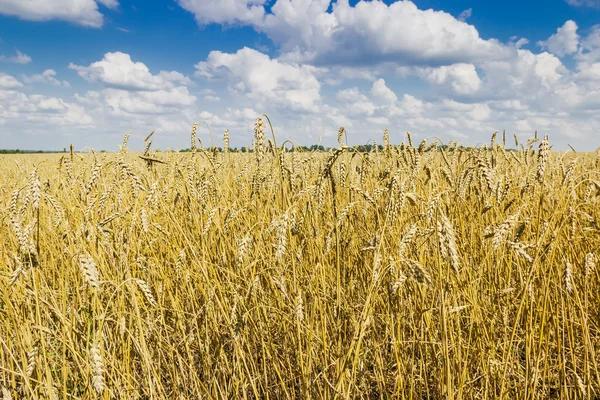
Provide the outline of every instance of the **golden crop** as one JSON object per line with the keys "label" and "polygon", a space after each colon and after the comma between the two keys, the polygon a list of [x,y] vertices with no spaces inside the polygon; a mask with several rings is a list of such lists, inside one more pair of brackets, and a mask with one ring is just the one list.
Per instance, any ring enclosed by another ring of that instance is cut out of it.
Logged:
{"label": "golden crop", "polygon": [[195,127],[191,153],[150,152],[148,140],[143,154],[128,153],[126,140],[119,153],[10,156],[0,156],[0,386],[3,398],[85,399],[326,398],[598,398],[600,394],[600,300],[597,261],[600,254],[599,155],[552,152],[546,137],[510,151],[493,139],[491,146],[468,150],[428,143],[393,146],[385,132],[383,151],[357,152],[345,145],[343,129],[339,133],[340,146],[328,153],[284,152],[285,146],[264,137],[264,125],[256,124],[254,153],[212,152],[196,146]]}

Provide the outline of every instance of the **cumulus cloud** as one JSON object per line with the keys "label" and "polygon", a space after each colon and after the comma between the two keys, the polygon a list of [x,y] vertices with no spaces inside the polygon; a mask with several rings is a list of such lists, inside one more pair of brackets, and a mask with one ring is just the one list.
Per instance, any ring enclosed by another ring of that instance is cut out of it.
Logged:
{"label": "cumulus cloud", "polygon": [[516,36],[512,36],[510,39],[509,44],[511,44],[518,49],[519,49],[528,44],[529,42],[530,41],[526,38],[520,38]]}
{"label": "cumulus cloud", "polygon": [[591,56],[596,59],[600,59],[600,53],[598,52],[600,49],[600,24],[598,25],[594,25],[590,30],[588,35],[582,40],[581,44],[582,50],[589,52],[589,56]]}
{"label": "cumulus cloud", "polygon": [[116,8],[119,3],[115,0],[74,0],[55,0],[51,1],[43,0],[0,0],[0,14],[17,17],[26,20],[38,21],[57,20],[62,20],[71,22],[79,25],[97,28],[103,26],[103,15],[98,8],[98,3],[110,8]]}
{"label": "cumulus cloud", "polygon": [[491,115],[491,111],[490,107],[486,104],[478,103],[464,103],[458,102],[454,100],[448,99],[444,99],[439,107],[444,110],[462,113],[465,113],[477,121],[480,121],[489,119]]}
{"label": "cumulus cloud", "polygon": [[387,87],[386,83],[384,79],[379,79],[374,82],[371,91],[373,98],[380,102],[385,103],[394,103],[399,100],[395,93],[388,87]]}
{"label": "cumulus cloud", "polygon": [[56,86],[61,86],[70,87],[70,84],[66,81],[63,80],[62,82],[56,78],[56,72],[52,69],[47,69],[40,74],[36,74],[29,76],[23,75],[23,81],[26,83],[39,83],[50,84]]}
{"label": "cumulus cloud", "polygon": [[566,88],[572,85],[572,78],[568,69],[564,66],[559,58],[547,52],[536,54],[528,50],[519,49],[515,58],[503,61],[483,63],[481,67],[485,78],[482,90],[484,98],[491,99],[497,99],[518,98],[524,101],[533,102],[540,105],[549,106],[557,106],[557,101],[561,102],[566,99],[557,99],[556,95],[558,88]]}
{"label": "cumulus cloud", "polygon": [[459,63],[453,65],[434,68],[429,67],[416,69],[419,76],[431,83],[439,85],[447,85],[455,93],[460,95],[467,94],[472,94],[480,90],[482,83],[474,65],[472,64]]}
{"label": "cumulus cloud", "polygon": [[76,135],[78,140],[84,140],[85,132],[93,128],[96,123],[84,106],[55,96],[49,96],[37,94],[28,94],[21,92],[18,88],[12,89],[3,89],[0,85],[0,124],[2,128],[0,132],[0,137],[4,147],[8,148],[35,149],[60,149],[68,146],[69,142],[75,142],[67,136]]}
{"label": "cumulus cloud", "polygon": [[407,117],[405,116],[417,117],[421,116],[427,109],[431,107],[431,104],[423,101],[409,94],[404,94],[401,100],[394,106],[390,108],[390,114],[394,116],[398,116]]}
{"label": "cumulus cloud", "polygon": [[297,51],[303,53],[307,61],[324,64],[355,64],[391,61],[401,64],[452,64],[458,62],[500,58],[506,56],[511,50],[494,40],[483,40],[473,26],[458,20],[444,11],[420,10],[412,1],[397,1],[389,5],[379,1],[369,2],[361,1],[352,7],[347,0],[340,0],[334,3],[329,13],[330,0],[278,0],[262,23],[254,27],[264,32],[286,52]]}
{"label": "cumulus cloud", "polygon": [[74,94],[79,104],[87,109],[96,121],[103,121],[97,126],[112,129],[116,127],[121,131],[157,129],[170,133],[183,132],[183,128],[188,129],[194,119],[197,98],[189,92],[188,86],[192,83],[190,79],[177,71],[162,71],[153,74],[143,62],[134,62],[128,54],[116,52],[105,54],[102,60],[91,63],[88,67],[70,64],[69,68],[75,70],[81,78],[91,83],[100,83],[105,87],[100,90],[89,90],[83,94]]}
{"label": "cumulus cloud", "polygon": [[5,74],[0,72],[0,89],[11,89],[18,88],[23,86],[24,85],[12,76],[7,74]]}
{"label": "cumulus cloud", "polygon": [[177,0],[178,4],[186,10],[194,14],[195,18],[199,25],[206,25],[211,23],[226,24],[247,24],[258,23],[264,15],[264,5],[267,0],[220,0],[217,6],[214,0]]}
{"label": "cumulus cloud", "polygon": [[538,45],[559,57],[575,53],[577,51],[579,42],[579,36],[577,33],[578,26],[574,21],[568,20],[562,27],[558,28],[557,32],[545,41],[539,41]]}
{"label": "cumulus cloud", "polygon": [[17,50],[15,55],[14,56],[10,56],[0,55],[0,62],[7,62],[19,64],[27,64],[32,62],[32,58],[26,54],[23,53],[18,50]]}
{"label": "cumulus cloud", "polygon": [[288,59],[326,65],[347,65],[376,64],[385,61],[408,65],[421,64],[450,64],[505,57],[511,50],[496,40],[483,40],[474,27],[442,11],[420,10],[412,1],[396,1],[389,5],[379,1],[360,1],[352,7],[347,0],[339,0],[333,3],[329,0],[276,0],[268,12],[265,8],[266,0],[228,0],[215,7],[212,0],[177,0],[181,6],[194,14],[200,26],[211,22],[222,23],[235,23],[253,26],[255,30],[265,33],[273,42],[279,46]]}
{"label": "cumulus cloud", "polygon": [[196,100],[195,96],[190,95],[186,87],[179,87],[168,90],[146,91],[129,91],[120,89],[108,88],[101,91],[88,91],[83,98],[79,97],[82,102],[108,108],[110,113],[121,116],[125,116],[129,114],[164,114],[177,112],[179,108],[193,106]]}
{"label": "cumulus cloud", "polygon": [[589,84],[593,86],[592,89],[597,89],[597,82],[600,81],[600,25],[594,25],[591,29],[588,35],[582,39],[580,47],[577,53],[573,56],[577,62],[576,66],[578,71],[577,77]]}
{"label": "cumulus cloud", "polygon": [[141,62],[133,62],[129,54],[118,52],[106,53],[101,61],[95,62],[86,67],[77,65],[70,63],[69,68],[77,71],[78,75],[89,82],[97,82],[102,83],[110,87],[115,87],[124,89],[143,90],[157,90],[173,88],[177,84],[190,84],[191,82],[189,78],[178,72],[174,71],[160,71],[158,75],[153,75],[145,64]]}
{"label": "cumulus cloud", "polygon": [[271,58],[267,55],[246,47],[233,54],[213,50],[206,60],[196,64],[196,75],[210,79],[225,80],[232,91],[246,95],[252,99],[304,111],[317,112],[320,99],[320,84],[316,76],[317,71],[314,67],[282,62]]}
{"label": "cumulus cloud", "polygon": [[5,90],[0,87],[0,110],[4,110],[1,115],[6,124],[28,124],[37,123],[49,125],[65,125],[82,126],[92,124],[92,119],[81,105],[68,102],[56,97],[40,95],[38,94],[28,95],[16,90]]}
{"label": "cumulus cloud", "polygon": [[365,95],[361,93],[359,89],[355,87],[339,91],[336,96],[337,101],[344,105],[345,114],[356,117],[367,116],[373,116],[377,108],[375,104]]}

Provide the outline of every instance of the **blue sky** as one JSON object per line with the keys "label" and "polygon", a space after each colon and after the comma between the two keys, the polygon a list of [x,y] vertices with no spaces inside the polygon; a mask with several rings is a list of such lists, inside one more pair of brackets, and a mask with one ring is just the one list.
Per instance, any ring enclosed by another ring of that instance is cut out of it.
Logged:
{"label": "blue sky", "polygon": [[[73,142],[77,148],[116,149],[126,131],[132,132],[131,147],[142,148],[142,138],[156,129],[155,144],[162,149],[188,147],[190,126],[198,119],[208,122],[219,142],[224,129],[230,129],[232,146],[250,145],[254,120],[262,113],[270,115],[279,138],[302,144],[334,145],[338,127],[346,127],[352,145],[381,139],[384,129],[389,129],[393,143],[401,143],[407,130],[419,139],[433,137],[474,145],[488,142],[492,132],[505,130],[526,140],[535,130],[548,135],[555,148],[567,148],[568,143],[585,152],[600,147],[600,43],[600,0],[505,1],[493,2],[422,0],[409,1],[287,0],[182,0],[160,1],[114,0],[0,0],[0,148],[61,149]],[[202,132],[200,137],[207,143],[209,134]]]}

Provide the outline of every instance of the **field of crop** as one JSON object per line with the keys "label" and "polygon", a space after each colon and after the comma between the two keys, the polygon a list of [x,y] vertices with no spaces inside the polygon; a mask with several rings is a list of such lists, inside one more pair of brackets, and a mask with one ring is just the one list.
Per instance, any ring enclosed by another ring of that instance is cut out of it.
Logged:
{"label": "field of crop", "polygon": [[118,153],[0,156],[0,383],[3,399],[37,398],[58,399],[137,399],[456,398],[598,398],[600,394],[600,309],[599,274],[595,264],[600,256],[600,154],[553,153],[546,138],[533,138],[508,150],[506,139],[493,137],[489,145],[467,150],[434,142],[391,144],[385,132],[382,149],[363,154],[347,146],[343,130],[339,135],[340,146],[328,152],[288,152],[293,146],[265,140],[264,124],[258,123],[253,153],[216,152],[194,147],[187,153],[148,151],[149,141],[143,154],[127,151],[127,138]]}

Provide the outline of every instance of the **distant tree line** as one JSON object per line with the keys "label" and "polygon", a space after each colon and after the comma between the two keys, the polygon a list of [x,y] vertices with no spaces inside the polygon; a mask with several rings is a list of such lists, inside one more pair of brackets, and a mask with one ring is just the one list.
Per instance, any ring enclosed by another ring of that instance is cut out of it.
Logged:
{"label": "distant tree line", "polygon": [[30,150],[10,149],[0,149],[0,154],[30,154],[51,153],[59,153],[59,151],[50,151],[34,150]]}
{"label": "distant tree line", "polygon": [[[286,147],[285,152],[329,152],[334,148],[316,144],[309,146],[304,146]],[[375,145],[369,144],[354,146],[348,148],[348,152],[370,152],[375,150]],[[468,150],[473,148],[471,147],[466,147],[461,145],[454,147],[446,145],[438,145],[437,148],[450,151],[457,149]],[[253,153],[252,149],[244,146],[239,148],[235,147],[229,149],[230,152],[237,153],[237,152],[244,153]],[[385,149],[384,145],[378,144],[376,149],[379,151],[384,151]],[[190,152],[192,149],[187,148],[185,149],[179,150],[179,152]],[[216,147],[216,152],[223,152],[222,147]],[[214,151],[212,147],[203,149],[210,152]],[[396,144],[391,147],[398,147]],[[510,151],[510,148],[505,150]]]}
{"label": "distant tree line", "polygon": [[[334,148],[316,144],[309,146],[304,146],[286,147],[285,152],[329,152]],[[36,150],[4,149],[0,149],[0,154],[30,154],[53,153],[64,153],[68,151],[64,148],[63,151],[51,150],[50,151]],[[375,145],[371,144],[353,146],[348,148],[348,152],[370,152],[375,150]],[[235,153],[252,153],[253,149],[243,146],[239,148],[235,147],[229,149],[230,152]],[[453,151],[455,149],[459,149],[468,150],[473,148],[469,146],[467,147],[461,145],[456,147],[453,147],[445,145],[439,145],[438,148],[445,150]],[[378,143],[377,148],[378,151],[384,151],[385,147]],[[179,150],[179,152],[189,152],[192,150],[188,148]],[[219,147],[215,147],[217,152],[223,152],[223,148]],[[205,148],[206,151],[214,151],[212,147]],[[98,151],[103,154],[106,150],[102,150]],[[154,150],[154,152],[160,152],[160,150]],[[507,151],[511,151],[513,149],[506,149]],[[397,147],[396,145],[391,147]]]}

